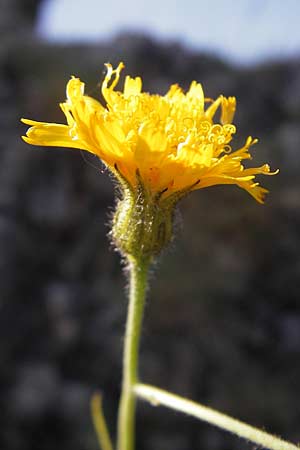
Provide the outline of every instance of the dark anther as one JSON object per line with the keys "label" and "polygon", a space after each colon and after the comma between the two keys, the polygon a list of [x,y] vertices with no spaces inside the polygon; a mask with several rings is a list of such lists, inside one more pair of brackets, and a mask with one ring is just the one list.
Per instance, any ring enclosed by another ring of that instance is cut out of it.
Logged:
{"label": "dark anther", "polygon": [[168,191],[168,187],[166,187],[166,188],[156,194],[155,199],[158,200],[160,199],[163,194],[167,191]]}
{"label": "dark anther", "polygon": [[161,195],[167,191],[168,189],[168,187],[167,187],[161,191],[160,194]]}

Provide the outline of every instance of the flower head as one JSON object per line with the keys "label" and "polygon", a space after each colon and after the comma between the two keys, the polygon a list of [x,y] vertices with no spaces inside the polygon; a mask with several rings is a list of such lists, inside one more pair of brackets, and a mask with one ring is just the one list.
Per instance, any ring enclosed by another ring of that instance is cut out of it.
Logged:
{"label": "flower head", "polygon": [[[31,126],[23,138],[27,142],[34,145],[58,146],[82,149],[97,155],[115,176],[119,182],[123,196],[118,202],[113,219],[111,235],[116,246],[125,256],[140,259],[150,259],[159,254],[173,237],[174,212],[177,202],[190,191],[218,184],[235,184],[249,192],[261,204],[267,191],[255,181],[256,174],[272,174],[268,165],[252,168],[244,168],[241,161],[252,158],[248,149],[258,141],[249,137],[243,147],[234,151],[230,144],[236,129],[232,123],[236,106],[235,98],[219,96],[215,101],[205,98],[201,84],[193,81],[186,95],[177,85],[173,85],[164,96],[150,94],[142,92],[142,79],[126,76],[123,92],[115,90],[124,66],[121,62],[116,69],[106,63],[107,73],[102,84],[102,95],[106,103],[106,106],[84,94],[84,83],[73,76],[67,85],[67,100],[60,105],[67,119],[67,125],[39,122],[23,119],[23,122]],[[214,121],[217,110],[221,110],[219,123]]]}
{"label": "flower head", "polygon": [[[257,174],[272,174],[268,164],[252,168],[244,168],[241,161],[251,159],[250,147],[258,141],[248,137],[243,147],[233,151],[231,146],[232,136],[237,132],[232,122],[237,102],[234,97],[225,98],[221,95],[214,101],[205,98],[201,84],[193,81],[186,95],[178,85],[172,85],[167,93],[163,96],[142,92],[142,81],[140,77],[134,78],[126,77],[123,92],[115,90],[124,64],[120,63],[116,69],[106,63],[107,73],[102,84],[102,93],[106,106],[84,94],[84,83],[73,76],[67,84],[67,100],[60,105],[66,117],[67,124],[46,123],[23,119],[24,124],[31,125],[23,139],[30,144],[36,145],[70,147],[85,150],[97,155],[122,183],[127,185],[134,190],[141,183],[150,196],[160,195],[163,199],[180,193],[219,184],[234,184],[248,191],[258,202],[263,203],[264,197],[268,191],[259,185],[255,178]],[[220,121],[214,122],[216,111],[220,109]]]}

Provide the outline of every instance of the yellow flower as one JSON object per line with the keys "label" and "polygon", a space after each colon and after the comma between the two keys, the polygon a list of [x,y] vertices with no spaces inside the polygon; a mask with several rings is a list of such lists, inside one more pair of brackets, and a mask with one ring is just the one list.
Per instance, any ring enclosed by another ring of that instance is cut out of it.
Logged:
{"label": "yellow flower", "polygon": [[[232,122],[235,113],[236,101],[234,97],[225,98],[221,95],[214,101],[205,98],[201,84],[194,81],[186,94],[176,85],[172,85],[166,95],[162,96],[142,92],[142,81],[140,77],[134,78],[126,77],[123,92],[114,90],[124,66],[121,62],[116,69],[106,63],[107,73],[102,85],[102,95],[106,102],[105,106],[96,100],[84,94],[84,83],[73,76],[67,84],[67,100],[60,105],[67,119],[67,124],[46,123],[23,119],[24,124],[31,125],[23,139],[30,144],[36,145],[70,147],[85,150],[99,156],[103,163],[121,180],[134,189],[142,182],[149,195],[160,195],[165,198],[177,193],[206,187],[219,184],[235,184],[249,192],[258,202],[263,203],[264,197],[268,191],[260,186],[255,179],[256,174],[272,174],[268,164],[252,168],[244,168],[241,161],[252,158],[248,149],[258,141],[249,137],[242,148],[233,151],[230,144],[236,129]],[[220,121],[215,123],[213,117],[220,108]]]}

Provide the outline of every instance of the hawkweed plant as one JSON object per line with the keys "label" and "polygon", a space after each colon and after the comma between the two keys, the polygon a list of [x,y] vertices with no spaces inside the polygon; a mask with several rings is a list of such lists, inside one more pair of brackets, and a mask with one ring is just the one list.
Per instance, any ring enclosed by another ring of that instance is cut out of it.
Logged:
{"label": "hawkweed plant", "polygon": [[[220,96],[215,100],[205,98],[201,84],[193,81],[185,94],[178,85],[172,85],[167,93],[163,96],[142,92],[142,78],[126,76],[123,91],[115,90],[124,66],[121,62],[116,69],[106,63],[107,72],[101,90],[105,105],[84,94],[84,83],[78,78],[72,77],[66,87],[67,100],[59,105],[66,117],[67,124],[45,123],[22,119],[30,127],[23,138],[27,143],[40,146],[57,146],[84,150],[96,155],[114,176],[121,196],[117,202],[110,233],[114,244],[126,261],[129,270],[130,284],[128,312],[124,345],[123,368],[123,378],[118,417],[116,450],[135,450],[135,424],[136,402],[139,397],[153,405],[162,405],[198,418],[237,435],[265,448],[276,450],[295,450],[299,447],[210,408],[152,386],[141,383],[138,375],[139,347],[149,269],[162,251],[173,240],[174,213],[179,201],[192,191],[219,184],[234,184],[248,192],[257,202],[262,203],[267,192],[256,180],[257,175],[274,175],[267,164],[257,167],[244,168],[242,162],[251,158],[250,148],[258,141],[249,136],[242,148],[232,149],[231,142],[237,128],[232,123],[236,107],[236,98]],[[103,414],[100,397],[96,396],[92,400],[93,419],[102,450],[114,449]],[[215,121],[217,110],[221,119]]]}

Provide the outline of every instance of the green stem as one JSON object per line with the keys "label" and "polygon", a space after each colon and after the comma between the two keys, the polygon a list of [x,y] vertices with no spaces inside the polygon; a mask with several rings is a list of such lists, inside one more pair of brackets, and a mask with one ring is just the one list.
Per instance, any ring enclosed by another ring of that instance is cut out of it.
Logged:
{"label": "green stem", "polygon": [[136,395],[141,398],[148,401],[154,406],[162,405],[195,417],[237,435],[258,445],[270,450],[299,450],[300,447],[292,443],[283,440],[266,432],[256,428],[213,409],[195,402],[155,387],[150,385],[142,384],[137,384],[134,389]]}
{"label": "green stem", "polygon": [[108,429],[105,419],[102,406],[102,399],[100,394],[97,393],[93,395],[91,402],[91,409],[93,422],[94,426],[98,439],[101,450],[113,450],[113,448]]}
{"label": "green stem", "polygon": [[139,343],[140,341],[141,329],[147,284],[147,279],[149,264],[149,260],[138,260],[130,257],[129,261],[130,279],[130,286],[129,303],[126,328],[124,345],[123,368],[123,381],[119,408],[118,423],[117,450],[134,450],[135,440],[135,420],[136,398],[133,389],[137,381]]}

